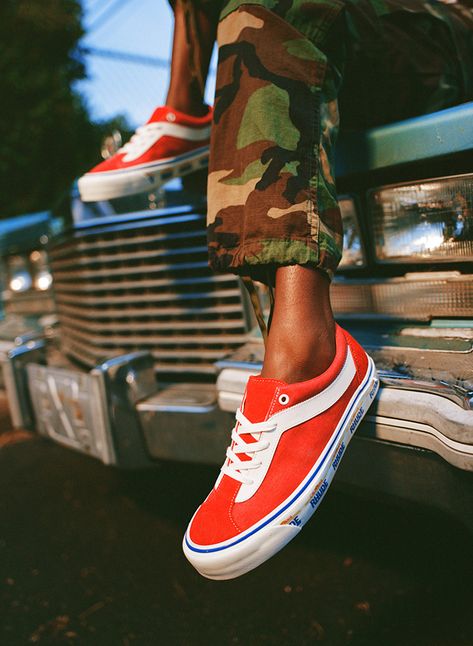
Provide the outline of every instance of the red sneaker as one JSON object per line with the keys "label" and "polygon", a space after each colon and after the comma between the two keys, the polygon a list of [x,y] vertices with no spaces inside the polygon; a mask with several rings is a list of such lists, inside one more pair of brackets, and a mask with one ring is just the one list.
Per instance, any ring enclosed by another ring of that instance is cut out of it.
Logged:
{"label": "red sneaker", "polygon": [[337,350],[333,363],[323,374],[311,380],[293,384],[259,377],[250,377],[232,436],[232,443],[214,488],[192,518],[184,538],[183,547],[186,557],[203,576],[212,579],[231,579],[246,573],[271,557],[295,537],[320,504],[330,484],[353,434],[375,397],[379,385],[373,361],[349,334],[337,326],[336,338]]}
{"label": "red sneaker", "polygon": [[79,179],[78,186],[82,201],[100,201],[151,190],[157,186],[175,177],[183,176],[191,172],[207,166],[208,159],[212,111],[209,107],[209,113],[202,117],[189,116],[165,106],[156,109],[148,122],[137,130],[128,143],[118,150],[116,154],[99,164]]}

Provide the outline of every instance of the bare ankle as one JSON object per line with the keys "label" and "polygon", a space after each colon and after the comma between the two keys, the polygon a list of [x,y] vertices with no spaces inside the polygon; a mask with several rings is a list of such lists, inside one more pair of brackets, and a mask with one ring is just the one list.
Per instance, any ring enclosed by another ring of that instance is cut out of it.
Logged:
{"label": "bare ankle", "polygon": [[263,377],[278,379],[288,383],[294,383],[315,378],[324,372],[332,363],[336,355],[335,332],[335,326],[329,323],[324,329],[311,329],[301,330],[297,333],[289,334],[271,334],[268,340],[262,373]]}
{"label": "bare ankle", "polygon": [[262,376],[281,380],[291,383],[311,379],[323,373],[331,364],[335,356],[335,325],[329,299],[329,280],[318,270],[296,265],[278,268],[276,275],[275,308],[267,344]]}
{"label": "bare ankle", "polygon": [[202,101],[195,102],[187,99],[175,98],[171,96],[166,101],[166,105],[170,108],[183,113],[189,116],[198,117],[202,117],[208,114],[208,106]]}

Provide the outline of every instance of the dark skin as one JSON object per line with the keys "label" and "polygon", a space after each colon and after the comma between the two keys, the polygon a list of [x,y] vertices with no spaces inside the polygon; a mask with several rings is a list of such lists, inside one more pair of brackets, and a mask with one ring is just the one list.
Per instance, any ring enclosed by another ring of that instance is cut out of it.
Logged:
{"label": "dark skin", "polygon": [[[215,41],[218,22],[218,12],[210,7],[199,7],[194,4],[193,11],[195,22],[193,33],[195,34],[196,42],[188,42],[186,24],[186,4],[181,0],[177,0],[173,5],[175,19],[171,67],[170,82],[166,101],[166,105],[186,114],[198,117],[203,116],[209,111],[204,101],[205,82]],[[194,65],[189,65],[192,60]]]}
{"label": "dark skin", "polygon": [[[274,309],[266,346],[265,357],[261,376],[293,383],[311,379],[321,374],[329,367],[335,356],[335,324],[330,304],[329,281],[321,271],[305,266],[294,265],[276,269],[274,297]],[[195,7],[195,21],[197,42],[189,43],[186,34],[186,17],[185,2],[177,0],[174,5],[175,20],[170,83],[166,104],[177,110],[193,116],[203,116],[208,112],[204,100],[204,83],[207,75],[218,23],[218,14],[209,7]],[[194,63],[194,71],[189,63],[191,56]]]}
{"label": "dark skin", "polygon": [[308,380],[321,374],[329,367],[335,357],[335,323],[330,303],[329,289],[330,285],[329,281],[321,271],[305,266],[294,265],[285,267],[279,267],[276,271],[275,300],[274,309],[266,346],[265,357],[261,376],[293,383]]}

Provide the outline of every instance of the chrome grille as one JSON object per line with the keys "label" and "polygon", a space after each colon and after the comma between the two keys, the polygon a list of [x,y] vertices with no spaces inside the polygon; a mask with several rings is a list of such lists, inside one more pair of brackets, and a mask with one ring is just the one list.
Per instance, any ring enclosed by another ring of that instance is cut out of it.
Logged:
{"label": "chrome grille", "polygon": [[214,363],[246,341],[247,325],[239,281],[232,275],[213,275],[208,266],[204,215],[196,213],[169,214],[163,212],[130,219],[120,215],[116,220],[79,228],[55,244],[49,252],[61,333],[62,350],[70,357],[89,367],[113,356],[137,350],[148,350],[153,354],[157,373],[214,374]]}

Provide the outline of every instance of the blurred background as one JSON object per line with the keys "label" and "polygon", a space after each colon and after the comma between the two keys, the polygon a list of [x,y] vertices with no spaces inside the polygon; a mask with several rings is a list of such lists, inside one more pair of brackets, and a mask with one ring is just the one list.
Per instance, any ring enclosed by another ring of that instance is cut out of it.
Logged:
{"label": "blurred background", "polygon": [[[69,190],[72,180],[100,161],[100,149],[103,138],[115,129],[119,129],[125,140],[138,125],[146,121],[156,106],[162,104],[165,98],[172,41],[172,13],[166,0],[46,0],[40,3],[29,0],[21,0],[14,2],[2,2],[0,8],[0,36],[3,46],[0,70],[2,81],[2,100],[0,104],[0,218],[51,208]],[[211,101],[215,76],[212,72],[206,97]]]}
{"label": "blurred background", "polygon": [[[164,102],[169,76],[168,72],[172,42],[173,17],[167,0],[83,0],[81,4],[85,34],[78,45],[86,66],[87,78],[77,83],[76,89],[85,99],[92,119],[100,121],[115,118],[117,114],[122,115],[133,128],[146,121],[155,107]],[[207,101],[211,103],[214,89],[215,59],[207,90]]]}

